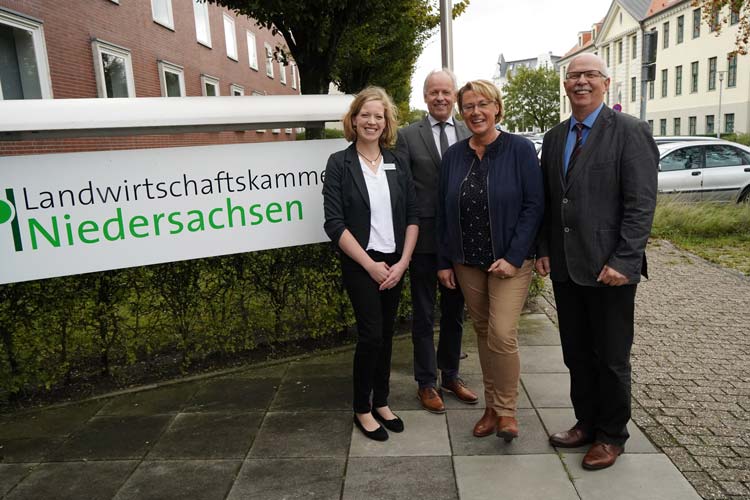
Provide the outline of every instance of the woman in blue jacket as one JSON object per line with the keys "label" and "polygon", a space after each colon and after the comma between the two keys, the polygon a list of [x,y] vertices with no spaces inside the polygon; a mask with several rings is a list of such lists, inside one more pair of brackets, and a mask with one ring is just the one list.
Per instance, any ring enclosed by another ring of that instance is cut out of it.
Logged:
{"label": "woman in blue jacket", "polygon": [[503,117],[503,105],[499,90],[489,80],[470,81],[458,91],[458,104],[464,121],[473,135],[451,147],[442,159],[439,190],[438,227],[439,266],[438,277],[445,287],[454,288],[458,279],[477,335],[479,355],[483,376],[486,406],[484,415],[475,425],[473,432],[478,438],[495,433],[507,442],[518,436],[516,413],[520,365],[517,336],[517,326],[532,277],[534,241],[543,216],[544,202],[542,176],[533,144],[525,138],[497,130],[495,126]]}
{"label": "woman in blue jacket", "polygon": [[392,339],[404,274],[408,267],[418,236],[418,219],[415,190],[410,173],[399,164],[395,156],[387,149],[394,145],[397,132],[396,109],[387,93],[381,87],[368,87],[357,94],[343,120],[345,138],[353,143],[349,147],[330,156],[326,167],[323,191],[325,218],[324,229],[333,242],[342,250],[341,261],[343,282],[352,304],[357,326],[358,336],[353,365],[353,397],[354,423],[366,437],[380,441],[388,439],[386,428],[394,432],[403,432],[403,422],[388,407]]}

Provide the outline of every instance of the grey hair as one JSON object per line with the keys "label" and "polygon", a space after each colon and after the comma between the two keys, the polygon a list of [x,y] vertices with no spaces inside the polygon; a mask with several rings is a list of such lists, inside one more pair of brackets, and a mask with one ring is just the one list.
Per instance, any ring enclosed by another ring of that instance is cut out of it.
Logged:
{"label": "grey hair", "polygon": [[457,90],[457,79],[454,73],[450,69],[446,68],[443,68],[438,70],[432,70],[426,77],[424,81],[423,88],[423,95],[427,94],[428,83],[431,77],[438,74],[442,73],[447,75],[451,79],[454,92]]}
{"label": "grey hair", "polygon": [[599,72],[606,78],[610,78],[609,70],[604,59],[597,54],[590,52],[580,54],[571,59],[571,63],[577,59],[581,57],[587,56],[591,56],[597,60],[600,67]]}

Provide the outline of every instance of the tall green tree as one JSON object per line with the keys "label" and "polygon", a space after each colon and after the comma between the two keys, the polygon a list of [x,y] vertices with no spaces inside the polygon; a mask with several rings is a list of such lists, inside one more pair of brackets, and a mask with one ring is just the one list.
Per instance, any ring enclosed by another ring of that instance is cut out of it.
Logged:
{"label": "tall green tree", "polygon": [[508,76],[508,81],[503,87],[503,95],[505,111],[505,123],[508,128],[521,129],[532,125],[543,131],[559,122],[559,75],[554,69],[541,67],[536,69],[521,67]]}
{"label": "tall green tree", "polygon": [[[421,52],[425,40],[439,24],[439,13],[434,0],[320,0],[291,2],[284,0],[208,0],[256,20],[257,24],[283,37],[286,46],[275,46],[274,55],[285,62],[291,55],[300,71],[301,93],[306,94],[327,94],[330,82],[335,82],[346,91],[359,90],[364,86],[363,82],[380,84],[395,94],[398,101],[408,101],[408,83],[417,57]],[[308,128],[307,138],[319,138],[323,136],[323,129]],[[470,0],[463,0],[454,6],[454,15],[464,11]]]}
{"label": "tall green tree", "polygon": [[719,36],[723,28],[730,25],[739,24],[738,32],[736,37],[735,50],[732,54],[746,55],[748,52],[748,46],[750,43],[750,0],[692,0],[693,6],[701,8],[702,17],[705,23]]}

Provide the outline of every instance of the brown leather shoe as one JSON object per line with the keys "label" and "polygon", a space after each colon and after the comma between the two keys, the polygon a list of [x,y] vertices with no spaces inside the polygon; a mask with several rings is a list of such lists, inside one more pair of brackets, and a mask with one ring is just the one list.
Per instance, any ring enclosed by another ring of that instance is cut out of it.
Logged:
{"label": "brown leather shoe", "polygon": [[624,452],[624,447],[613,444],[605,443],[597,441],[590,448],[584,457],[582,463],[583,468],[589,470],[600,470],[612,466],[620,455]]}
{"label": "brown leather shoe", "polygon": [[503,438],[506,443],[510,442],[517,437],[519,432],[517,419],[510,416],[500,416],[497,421],[497,429],[496,433],[497,437]]}
{"label": "brown leather shoe", "polygon": [[550,444],[556,447],[563,448],[574,448],[594,442],[594,437],[592,434],[588,433],[581,429],[574,427],[571,429],[553,434],[549,438]]}
{"label": "brown leather shoe", "polygon": [[445,406],[443,401],[436,389],[433,387],[426,387],[418,389],[417,397],[420,401],[424,409],[432,413],[441,414],[445,412]]}
{"label": "brown leather shoe", "polygon": [[486,437],[496,432],[497,416],[493,408],[485,408],[484,414],[481,418],[475,425],[473,431],[473,435],[476,437]]}
{"label": "brown leather shoe", "polygon": [[460,378],[457,378],[451,381],[442,383],[441,388],[446,391],[451,392],[455,395],[457,399],[466,404],[475,404],[478,402],[478,398],[477,394],[470,390]]}

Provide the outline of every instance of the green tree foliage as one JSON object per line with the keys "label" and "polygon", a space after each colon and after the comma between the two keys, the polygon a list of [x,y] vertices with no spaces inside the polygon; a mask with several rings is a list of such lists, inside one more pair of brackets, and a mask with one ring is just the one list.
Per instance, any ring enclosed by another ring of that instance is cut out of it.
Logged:
{"label": "green tree foliage", "polygon": [[[321,0],[306,2],[291,2],[280,0],[208,0],[256,20],[259,25],[283,37],[287,47],[276,46],[273,53],[284,62],[291,56],[300,70],[301,93],[306,94],[327,94],[330,82],[335,82],[346,92],[356,91],[368,84],[379,84],[394,95],[396,101],[403,107],[409,100],[411,73],[425,41],[439,24],[439,14],[435,0]],[[456,16],[465,10],[470,0],[464,0],[454,6],[453,12]],[[318,138],[323,136],[323,129],[311,129],[306,138]]]}
{"label": "green tree foliage", "polygon": [[[735,53],[745,56],[748,52],[748,46],[750,43],[750,0],[693,0],[693,6],[701,8],[702,17],[705,23],[719,36],[723,28],[737,23],[739,26],[736,38]],[[732,23],[733,17],[737,19],[736,23]]]}
{"label": "green tree foliage", "polygon": [[529,126],[534,126],[544,131],[559,122],[559,76],[555,70],[550,68],[542,68],[532,69],[520,66],[513,74],[509,74],[507,83],[503,87],[503,99],[505,110],[505,116],[504,121],[509,128],[520,129]]}

